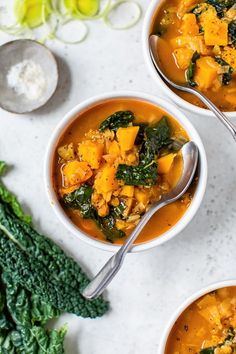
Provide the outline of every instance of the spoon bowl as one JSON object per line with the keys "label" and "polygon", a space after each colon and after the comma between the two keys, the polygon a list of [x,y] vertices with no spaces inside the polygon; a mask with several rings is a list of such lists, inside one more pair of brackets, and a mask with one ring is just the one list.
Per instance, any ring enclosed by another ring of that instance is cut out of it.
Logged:
{"label": "spoon bowl", "polygon": [[158,53],[158,46],[159,36],[152,34],[149,38],[149,48],[152,61],[158,73],[165,83],[181,91],[190,93],[194,95],[200,99],[214,114],[224,125],[229,131],[236,141],[236,129],[234,125],[230,121],[227,116],[216,107],[205,95],[194,88],[186,84],[180,83],[175,82],[166,76],[161,67],[160,59]]}
{"label": "spoon bowl", "polygon": [[196,171],[198,160],[198,156],[199,154],[197,145],[191,141],[182,146],[183,169],[182,174],[176,186],[169,192],[163,195],[160,200],[153,205],[143,216],[138,224],[131,234],[115,255],[112,256],[105,265],[90,283],[83,291],[83,296],[88,299],[92,299],[96,298],[103,293],[103,292],[122,266],[125,257],[132,247],[133,244],[144,227],[157,210],[179,199],[188,189],[194,177]]}

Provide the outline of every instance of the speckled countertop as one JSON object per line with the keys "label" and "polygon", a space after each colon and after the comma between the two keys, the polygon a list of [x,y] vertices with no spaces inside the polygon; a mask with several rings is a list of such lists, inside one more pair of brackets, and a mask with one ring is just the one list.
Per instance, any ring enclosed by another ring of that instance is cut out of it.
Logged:
{"label": "speckled countertop", "polygon": [[[193,221],[179,236],[162,246],[140,254],[128,255],[123,268],[109,288],[108,297],[111,303],[111,312],[99,320],[84,320],[71,315],[61,318],[60,323],[69,322],[69,332],[66,340],[67,352],[73,354],[156,354],[160,337],[171,314],[182,301],[196,290],[213,282],[236,277],[236,258],[235,254],[236,244],[236,161],[235,144],[226,130],[213,118],[199,117],[186,113],[199,132],[206,149],[209,167],[209,176],[206,194],[202,206]],[[95,274],[111,254],[91,247],[75,238],[59,223],[48,202],[43,181],[43,164],[46,146],[53,129],[67,111],[86,98],[107,91],[114,91],[122,89],[137,90],[162,96],[155,81],[150,75],[144,62],[141,43],[141,35],[142,21],[134,28],[128,31],[112,31],[99,21],[90,25],[90,35],[84,43],[74,46],[67,46],[53,42],[47,44],[58,56],[61,74],[61,82],[57,94],[47,106],[33,114],[22,116],[17,116],[0,110],[0,157],[13,166],[6,180],[7,185],[19,196],[27,208],[31,210],[38,229],[47,234],[84,265],[91,273]],[[149,0],[142,0],[143,10],[147,7]],[[1,35],[0,42],[3,43],[10,39]]]}

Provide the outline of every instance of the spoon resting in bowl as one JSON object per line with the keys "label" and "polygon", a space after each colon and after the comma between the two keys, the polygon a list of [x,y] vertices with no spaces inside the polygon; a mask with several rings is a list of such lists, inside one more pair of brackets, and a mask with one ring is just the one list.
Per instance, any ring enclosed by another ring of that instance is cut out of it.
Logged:
{"label": "spoon resting in bowl", "polygon": [[236,141],[236,128],[230,121],[225,114],[218,109],[204,94],[198,91],[194,88],[186,84],[180,83],[175,82],[168,78],[162,70],[160,60],[158,54],[158,46],[159,36],[152,34],[149,38],[149,46],[151,58],[156,69],[158,73],[161,77],[165,83],[181,91],[190,93],[194,95],[200,99],[215,115],[225,126],[230,132]]}
{"label": "spoon resting in bowl", "polygon": [[176,186],[169,192],[162,195],[161,199],[151,206],[151,208],[145,213],[136,227],[131,234],[120,248],[115,255],[113,255],[95,277],[82,292],[82,295],[87,299],[92,299],[96,298],[103,293],[103,292],[122,266],[124,259],[126,255],[132,247],[133,244],[144,227],[156,211],[165,206],[178,200],[188,189],[194,177],[196,171],[198,160],[198,149],[196,144],[192,141],[185,144],[181,149],[183,162],[183,169],[182,174]]}

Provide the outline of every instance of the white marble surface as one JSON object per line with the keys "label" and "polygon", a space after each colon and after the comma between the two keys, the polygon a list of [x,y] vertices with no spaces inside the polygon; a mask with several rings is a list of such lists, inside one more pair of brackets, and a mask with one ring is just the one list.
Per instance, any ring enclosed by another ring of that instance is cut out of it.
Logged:
{"label": "white marble surface", "polygon": [[[210,283],[225,279],[236,278],[235,234],[236,224],[236,172],[235,167],[236,161],[235,144],[225,129],[213,118],[195,117],[188,113],[189,118],[198,130],[206,147],[209,166],[209,177],[206,195],[198,214],[182,234],[160,247],[140,254],[129,255],[122,270],[110,287],[107,295],[111,304],[111,310],[109,314],[98,320],[85,320],[71,316],[64,316],[59,322],[68,321],[69,331],[66,342],[68,354],[156,354],[160,337],[171,314],[182,301],[193,292]],[[94,275],[108,258],[109,254],[86,245],[67,232],[54,215],[46,196],[43,179],[43,164],[46,146],[51,133],[66,112],[79,102],[95,94],[122,89],[137,90],[158,95],[162,95],[155,81],[150,76],[143,58],[141,43],[142,20],[135,28],[125,32],[111,30],[99,21],[90,25],[90,35],[84,43],[74,46],[66,46],[59,43],[48,43],[49,47],[59,56],[62,80],[57,94],[49,105],[34,114],[18,116],[0,110],[0,157],[13,166],[5,181],[31,211],[39,230],[47,234],[84,265]],[[141,0],[144,12],[150,0]],[[1,34],[0,40],[2,44],[9,39]]]}

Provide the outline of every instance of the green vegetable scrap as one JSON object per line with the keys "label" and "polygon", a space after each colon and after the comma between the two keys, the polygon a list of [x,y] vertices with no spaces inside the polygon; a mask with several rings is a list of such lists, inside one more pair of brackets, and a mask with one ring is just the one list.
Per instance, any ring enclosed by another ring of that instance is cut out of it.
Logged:
{"label": "green vegetable scrap", "polygon": [[225,12],[229,9],[234,5],[235,5],[235,0],[207,0],[207,3],[211,5],[216,8],[217,13],[220,18],[224,16],[224,12]]}

